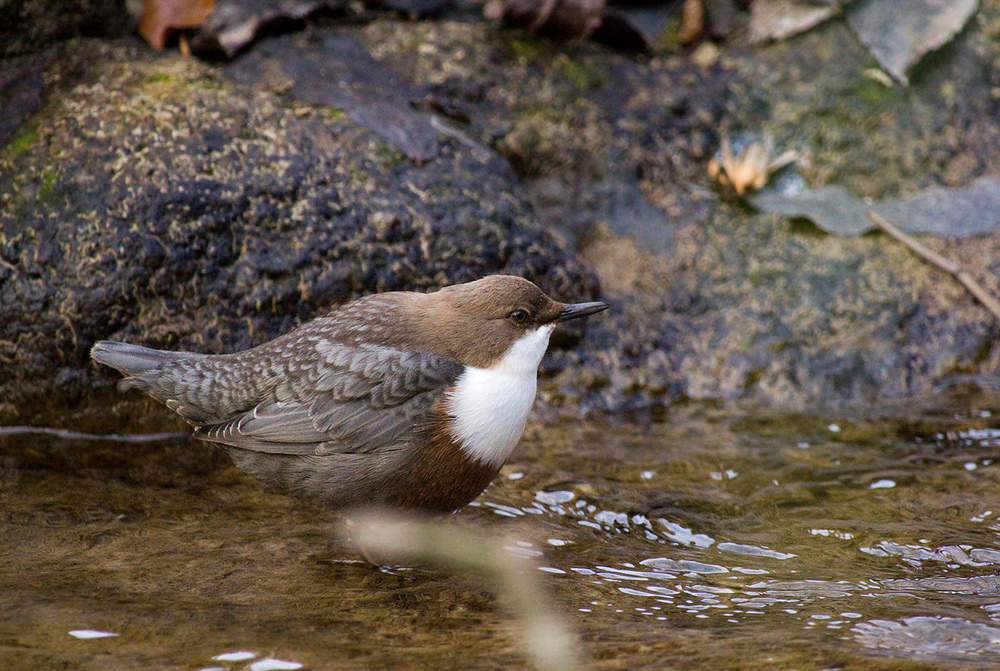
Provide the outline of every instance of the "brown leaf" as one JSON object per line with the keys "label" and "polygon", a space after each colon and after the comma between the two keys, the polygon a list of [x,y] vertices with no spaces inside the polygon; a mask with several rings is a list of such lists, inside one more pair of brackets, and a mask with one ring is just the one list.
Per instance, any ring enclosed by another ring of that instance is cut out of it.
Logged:
{"label": "brown leaf", "polygon": [[163,49],[168,39],[174,31],[195,28],[201,25],[212,12],[214,0],[144,0],[142,18],[139,28],[140,35],[152,46],[158,50]]}
{"label": "brown leaf", "polygon": [[[343,12],[347,7],[349,0],[217,0],[212,14],[200,29],[192,41],[192,50],[197,54],[212,57],[223,55],[227,58],[233,58],[261,36],[268,33],[271,28],[299,24],[315,14]],[[276,32],[286,32],[282,29]]]}
{"label": "brown leaf", "polygon": [[489,17],[499,15],[505,25],[521,28],[556,41],[565,42],[587,39],[601,24],[604,13],[605,0],[502,0],[499,6],[493,2],[486,10]]}
{"label": "brown leaf", "polygon": [[684,0],[682,11],[682,24],[678,36],[679,41],[684,45],[690,45],[695,43],[704,35],[706,28],[706,14],[705,7],[702,0]]}
{"label": "brown leaf", "polygon": [[797,0],[757,0],[750,6],[751,13],[749,29],[749,35],[751,42],[757,43],[769,40],[781,40],[808,30],[838,13],[839,9],[837,3],[823,4],[814,4],[804,3]]}

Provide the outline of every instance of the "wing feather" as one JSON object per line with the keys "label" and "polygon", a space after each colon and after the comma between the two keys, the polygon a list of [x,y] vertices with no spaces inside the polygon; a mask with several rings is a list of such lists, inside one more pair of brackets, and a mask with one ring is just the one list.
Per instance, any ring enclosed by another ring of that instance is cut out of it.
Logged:
{"label": "wing feather", "polygon": [[251,408],[223,422],[196,428],[195,435],[202,439],[260,452],[296,455],[372,452],[398,445],[408,437],[415,421],[430,409],[436,399],[461,374],[462,366],[453,360],[433,355],[368,344],[354,346],[328,342],[316,347],[319,361],[303,363],[302,369],[308,372],[311,384],[277,383],[267,396]]}

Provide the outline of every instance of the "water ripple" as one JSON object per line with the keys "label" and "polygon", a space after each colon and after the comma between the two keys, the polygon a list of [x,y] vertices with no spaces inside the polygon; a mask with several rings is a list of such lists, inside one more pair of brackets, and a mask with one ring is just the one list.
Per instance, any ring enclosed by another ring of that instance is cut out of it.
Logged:
{"label": "water ripple", "polygon": [[1000,629],[954,617],[935,617],[915,616],[896,621],[878,619],[856,624],[852,628],[856,641],[865,647],[906,653],[922,657],[938,657],[1000,655]]}

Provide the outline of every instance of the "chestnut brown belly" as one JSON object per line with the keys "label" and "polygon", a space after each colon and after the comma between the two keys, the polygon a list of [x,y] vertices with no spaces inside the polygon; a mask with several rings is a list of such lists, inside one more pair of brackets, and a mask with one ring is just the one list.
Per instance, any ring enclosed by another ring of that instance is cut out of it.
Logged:
{"label": "chestnut brown belly", "polygon": [[435,430],[425,433],[414,447],[406,465],[400,471],[398,479],[390,485],[387,504],[404,508],[440,512],[452,512],[472,501],[486,488],[499,472],[500,467],[489,465],[469,458],[457,443],[439,425]]}
{"label": "chestnut brown belly", "polygon": [[375,506],[387,506],[427,512],[452,512],[472,501],[488,486],[500,469],[470,459],[443,429],[444,422],[434,422],[436,429],[418,431],[413,440],[401,448],[370,453],[310,456],[264,453],[227,446],[230,456],[241,470],[270,486],[318,505],[341,509]]}

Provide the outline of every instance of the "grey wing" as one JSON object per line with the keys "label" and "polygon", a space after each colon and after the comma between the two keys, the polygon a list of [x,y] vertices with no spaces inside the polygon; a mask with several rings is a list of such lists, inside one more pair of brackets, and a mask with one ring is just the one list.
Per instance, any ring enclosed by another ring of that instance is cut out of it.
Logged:
{"label": "grey wing", "polygon": [[369,452],[399,443],[434,403],[444,390],[451,386],[462,370],[461,365],[452,360],[424,353],[408,352],[386,347],[336,345],[325,353],[325,358],[309,375],[300,377],[295,384],[278,385],[271,396],[246,412],[222,423],[197,427],[195,437],[260,452],[295,455],[313,455]]}

